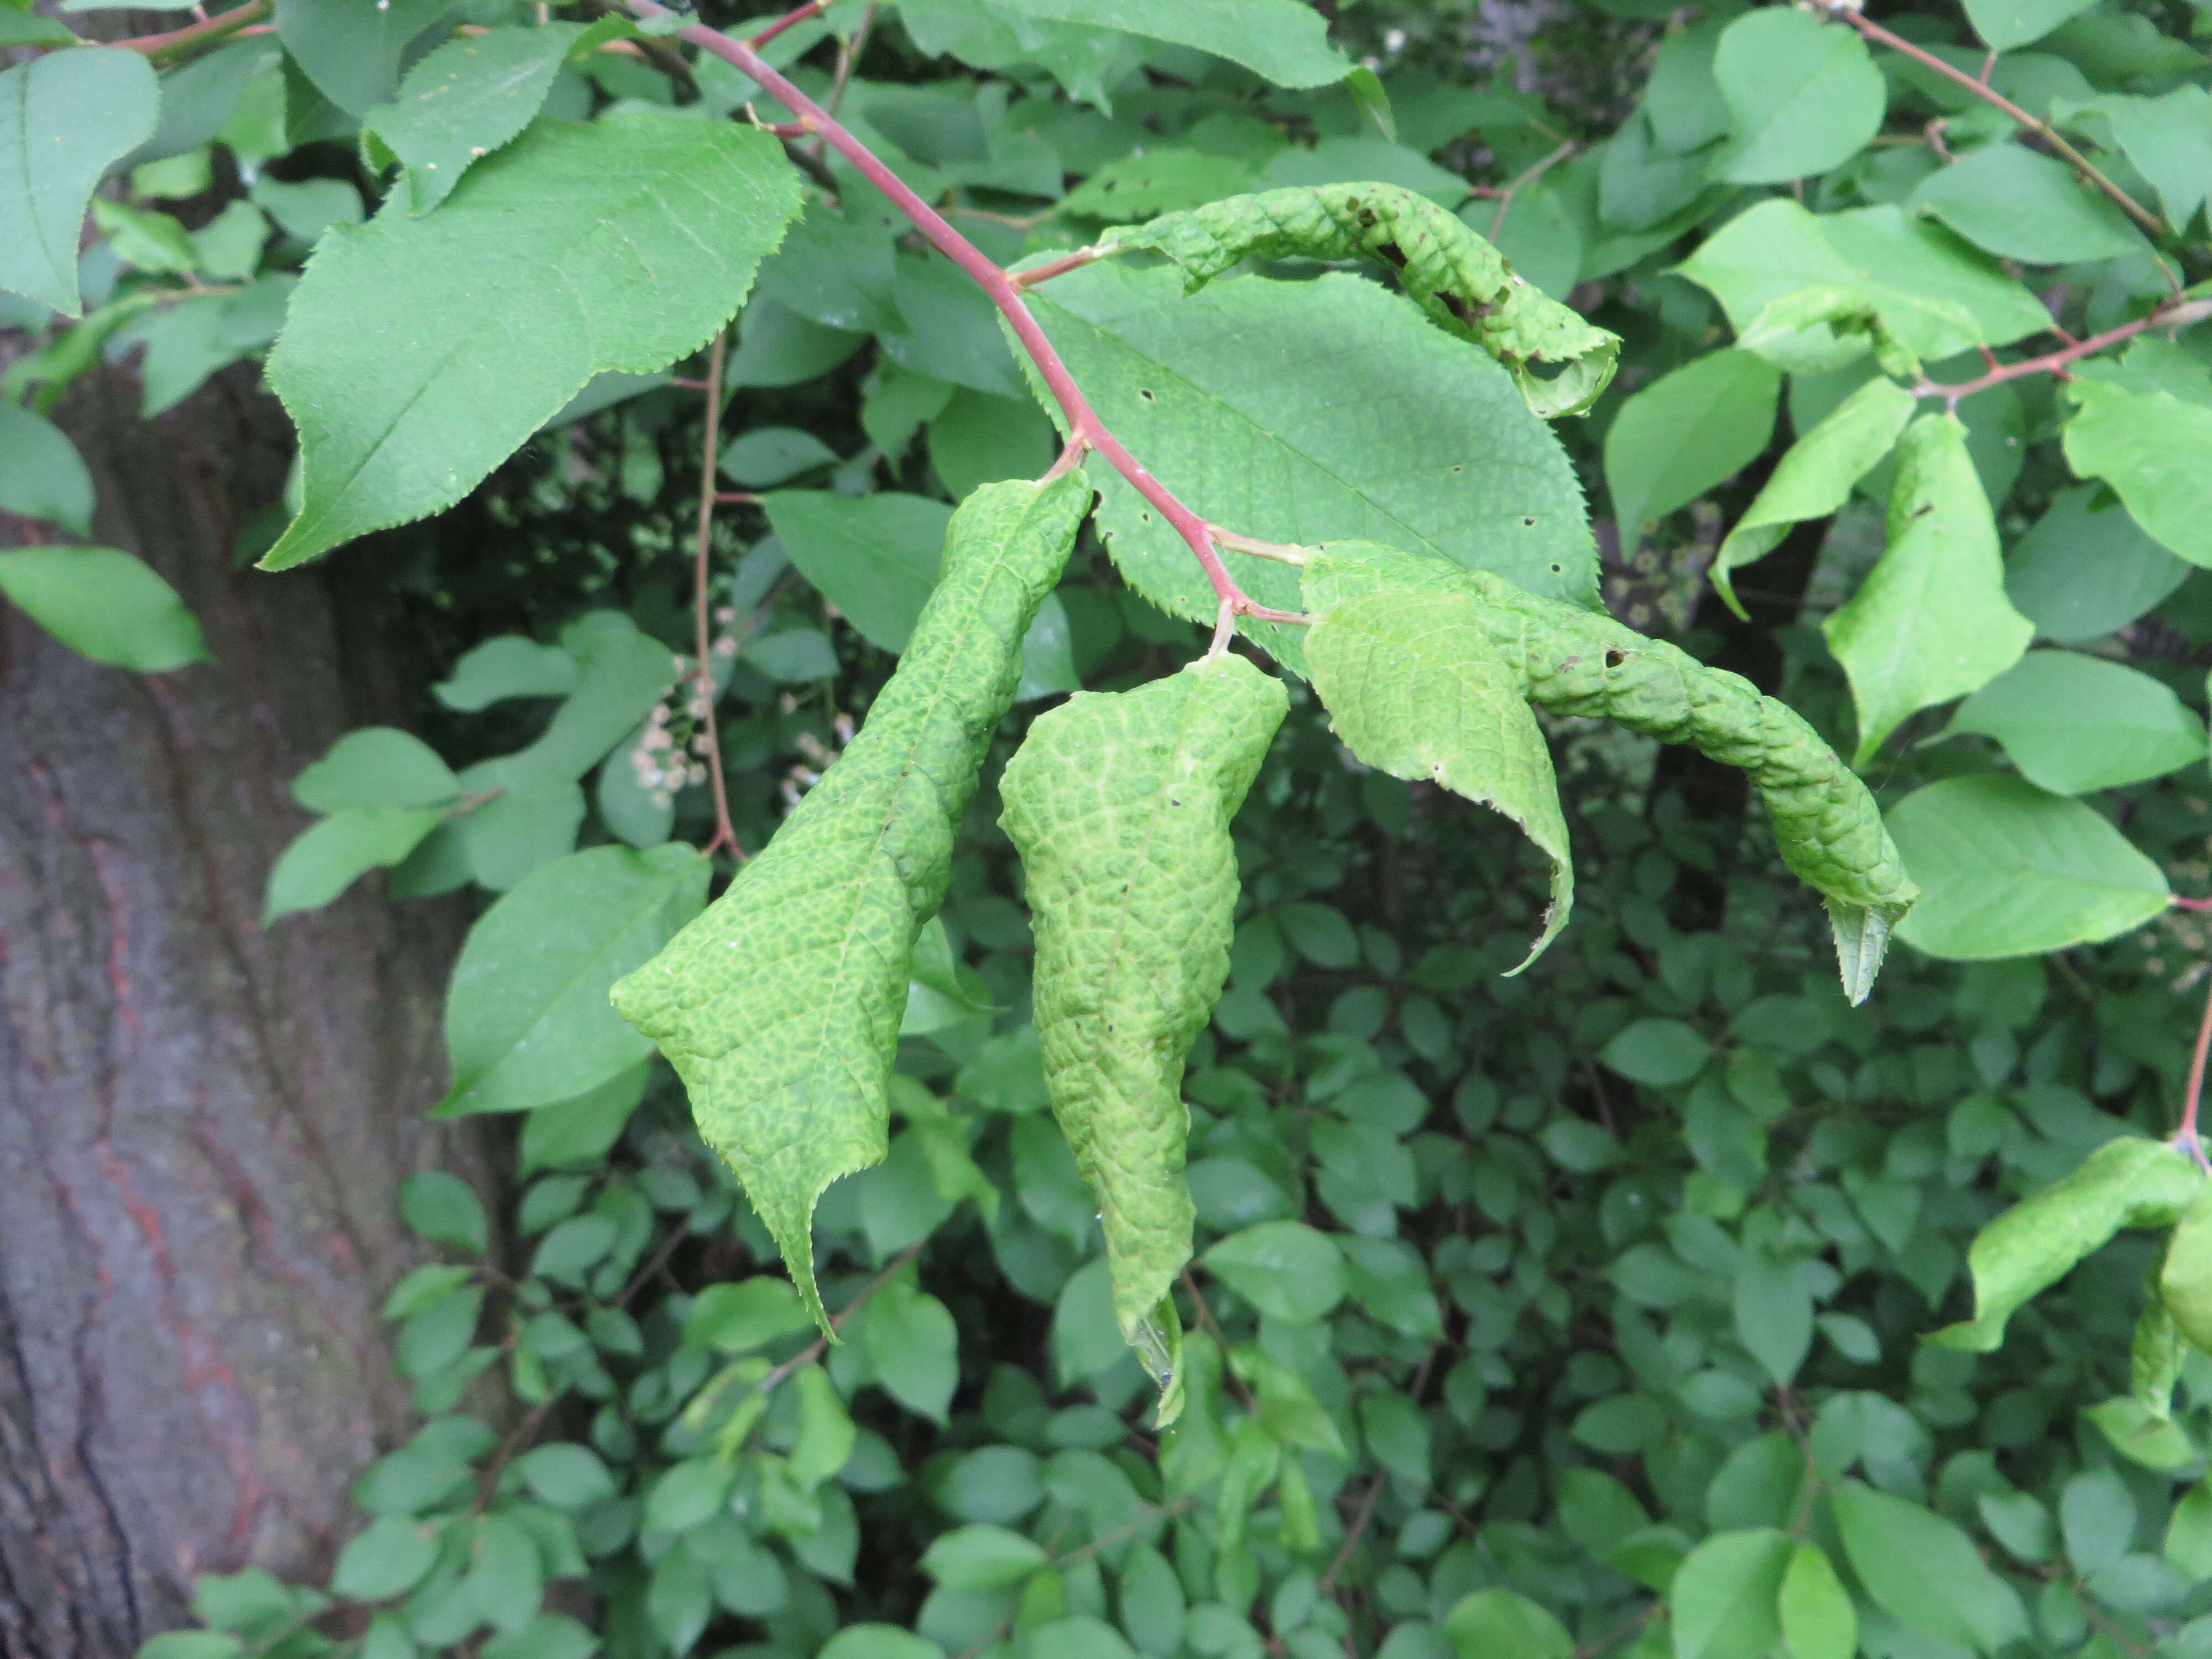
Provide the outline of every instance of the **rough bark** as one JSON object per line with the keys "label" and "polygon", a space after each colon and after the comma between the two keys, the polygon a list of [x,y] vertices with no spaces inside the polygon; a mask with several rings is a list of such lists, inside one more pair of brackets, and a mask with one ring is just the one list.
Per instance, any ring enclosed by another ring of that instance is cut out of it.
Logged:
{"label": "rough bark", "polygon": [[427,1163],[467,1164],[469,1152],[422,1123],[441,1081],[438,1001],[456,932],[450,913],[386,902],[374,878],[325,912],[258,925],[268,869],[307,818],[288,797],[289,779],[345,729],[390,714],[388,656],[374,592],[348,592],[346,565],[276,577],[235,568],[238,529],[282,487],[283,417],[241,370],[150,424],[137,418],[135,385],[112,371],[80,384],[59,411],[99,483],[98,539],[137,552],[173,583],[203,622],[216,662],[141,677],[75,657],[12,610],[0,616],[0,1654],[9,1659],[117,1659],[183,1619],[193,1575],[258,1565],[279,1573],[319,1571],[343,1529],[351,1476],[406,1419],[376,1314],[384,1289],[415,1259],[394,1209],[398,1182]]}

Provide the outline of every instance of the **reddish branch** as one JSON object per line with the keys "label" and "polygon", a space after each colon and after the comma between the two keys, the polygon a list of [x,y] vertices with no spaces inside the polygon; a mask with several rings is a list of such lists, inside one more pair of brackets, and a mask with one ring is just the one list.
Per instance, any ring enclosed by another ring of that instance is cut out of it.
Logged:
{"label": "reddish branch", "polygon": [[1988,372],[1968,381],[1953,384],[1936,383],[1922,378],[1913,389],[1918,396],[1942,396],[1953,411],[1960,401],[1998,384],[2041,373],[2063,374],[2068,364],[2156,327],[2183,327],[2212,315],[2212,299],[2183,302],[2166,301],[2142,318],[2066,345],[2051,352],[2007,364],[1993,364]]}
{"label": "reddish branch", "polygon": [[[988,295],[1007,322],[1065,416],[1071,445],[1096,451],[1179,533],[1204,569],[1221,606],[1228,613],[1279,623],[1303,623],[1302,615],[1261,606],[1243,592],[1216,550],[1212,528],[1138,462],[1100,419],[1026,306],[1012,277],[966,239],[818,104],[760,58],[751,46],[701,24],[678,30],[678,37],[729,63],[759,84],[793,113],[801,128],[823,138],[893,203],[930,243]],[[657,0],[628,0],[634,13],[651,18],[671,15]],[[796,12],[755,40],[799,18]]]}
{"label": "reddish branch", "polygon": [[744,857],[731,815],[714,712],[715,691],[710,662],[710,546],[712,523],[716,501],[720,424],[727,338],[726,328],[716,334],[710,352],[705,385],[704,439],[695,551],[695,633],[696,696],[702,707],[717,829],[702,852],[708,855],[726,846],[740,862]]}
{"label": "reddish branch", "polygon": [[2154,238],[2168,234],[2165,223],[2118,186],[2051,126],[1996,91],[1983,79],[1979,79],[1868,18],[1844,0],[1822,0],[1827,16],[1848,24],[1867,40],[1893,49],[1948,79],[2006,114],[2023,129],[2034,133],[2087,182],[2103,192]]}
{"label": "reddish branch", "polygon": [[2205,1008],[2195,1044],[2188,1079],[2183,1115],[2173,1143],[2187,1152],[2203,1165],[2207,1160],[2198,1133],[2198,1115],[2209,1051],[2212,1049],[2212,987],[2209,987]]}
{"label": "reddish branch", "polygon": [[154,58],[165,57],[225,38],[267,14],[271,0],[249,0],[247,3],[233,9],[173,30],[107,43]]}

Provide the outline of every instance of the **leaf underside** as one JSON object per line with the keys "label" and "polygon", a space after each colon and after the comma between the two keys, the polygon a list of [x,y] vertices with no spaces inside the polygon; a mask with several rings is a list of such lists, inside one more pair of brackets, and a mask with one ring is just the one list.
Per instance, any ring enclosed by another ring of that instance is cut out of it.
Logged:
{"label": "leaf underside", "polygon": [[1185,1055],[1206,1025],[1227,973],[1239,878],[1229,823],[1249,789],[1288,705],[1283,685],[1241,657],[1224,654],[1124,694],[1081,694],[1037,721],[1003,776],[1004,824],[1020,853],[1036,931],[1036,1018],[1053,1108],[1101,1208],[1118,1323],[1164,1391],[1160,1421],[1174,1418],[1178,1323],[1169,1290],[1189,1258],[1194,1212],[1183,1174],[1188,1114],[1180,1096]]}
{"label": "leaf underside", "polygon": [[1370,259],[1394,270],[1407,295],[1440,326],[1489,350],[1510,371],[1534,412],[1547,417],[1580,414],[1603,392],[1615,368],[1620,341],[1519,277],[1496,248],[1445,208],[1400,185],[1368,182],[1284,188],[1212,203],[1115,234],[1109,249],[1146,248],[1164,254],[1182,270],[1188,293],[1249,258]]}
{"label": "leaf underside", "polygon": [[811,1218],[817,1197],[832,1180],[878,1162],[887,1153],[888,1088],[915,936],[944,897],[957,828],[993,732],[1012,704],[1021,670],[1020,641],[1064,564],[1090,501],[1089,485],[1074,474],[1041,484],[1014,481],[982,487],[964,502],[948,528],[945,568],[898,667],[848,749],[720,898],[653,960],[614,987],[617,1011],[662,1048],[685,1082],[702,1137],[728,1160],[774,1237],[810,1310],[827,1325],[811,1271]]}
{"label": "leaf underside", "polygon": [[1528,592],[1496,576],[1370,543],[1328,544],[1313,555],[1303,577],[1306,606],[1325,623],[1335,606],[1367,593],[1443,589],[1471,600],[1466,610],[1522,676],[1528,699],[1552,714],[1604,717],[1663,741],[1690,744],[1716,761],[1746,770],[1763,797],[1784,858],[1792,871],[1826,897],[1836,930],[1844,988],[1854,1003],[1869,991],[1890,929],[1918,896],[1865,785],[1796,712],[1733,674],[1708,668],[1679,649],[1598,616]]}

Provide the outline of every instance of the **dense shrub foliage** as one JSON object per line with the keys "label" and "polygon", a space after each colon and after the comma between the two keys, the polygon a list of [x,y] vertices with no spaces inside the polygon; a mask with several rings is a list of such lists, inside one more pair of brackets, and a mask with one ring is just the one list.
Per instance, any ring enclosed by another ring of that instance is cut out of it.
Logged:
{"label": "dense shrub foliage", "polygon": [[[504,1114],[515,1179],[494,1206],[452,1176],[416,1176],[406,1215],[435,1252],[386,1307],[423,1425],[359,1478],[362,1528],[320,1587],[219,1576],[146,1659],[757,1655],[762,1659],[1739,1659],[2212,1653],[2212,1260],[2188,1036],[2206,931],[2172,893],[2203,884],[2212,400],[2204,209],[2212,130],[2201,15],[2169,4],[1984,0],[1888,12],[1593,0],[1515,40],[1496,9],[1245,0],[899,0],[744,21],[702,7],[750,66],[660,7],[257,0],[117,47],[0,6],[0,206],[33,233],[0,247],[0,325],[30,334],[0,401],[0,508],[52,526],[51,544],[0,555],[0,591],[76,648],[132,670],[200,672],[198,625],[153,573],[91,535],[84,469],[44,412],[96,361],[137,357],[151,419],[240,360],[262,358],[302,438],[289,498],[239,550],[276,571],[340,546],[389,570],[441,662],[416,728],[353,732],[295,785],[314,822],[270,875],[269,926],[368,880],[477,907],[449,994],[450,1115]],[[1172,753],[1217,817],[1176,831],[1193,931],[1100,969],[1082,942],[1132,829],[1068,830],[1123,774],[1127,733],[1189,727],[1176,697],[1224,724]],[[788,838],[872,798],[912,861],[834,944],[891,939],[890,979],[823,996]],[[789,1006],[842,1025],[841,1068],[893,1051],[885,1118],[854,1097],[762,1148],[759,1043]],[[1081,1094],[1083,1011],[1158,986],[1143,1078]],[[1067,509],[1010,599],[957,550],[1036,501]],[[935,819],[909,810],[884,741],[939,714],[930,665],[967,726],[925,731]],[[690,1000],[733,938],[757,972],[734,1015]],[[1793,718],[1638,635],[1756,678]],[[839,125],[774,103],[781,70]],[[960,267],[903,190],[973,244]],[[1054,359],[1001,325],[1025,302]]]}

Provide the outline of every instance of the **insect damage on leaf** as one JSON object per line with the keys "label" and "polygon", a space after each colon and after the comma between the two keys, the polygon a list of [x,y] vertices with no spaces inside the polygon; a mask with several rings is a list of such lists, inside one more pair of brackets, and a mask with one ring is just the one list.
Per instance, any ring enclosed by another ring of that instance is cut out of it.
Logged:
{"label": "insect damage on leaf", "polygon": [[614,987],[617,1011],[662,1048],[685,1082],[702,1137],[728,1160],[779,1245],[809,1309],[826,1325],[811,1267],[811,1220],[817,1198],[832,1180],[882,1160],[887,1151],[888,1086],[916,934],[943,898],[957,826],[992,734],[1012,704],[1021,672],[1021,640],[1063,567],[1091,499],[1088,484],[1075,474],[1048,482],[988,484],[966,500],[948,526],[945,568],[898,667],[847,751],[720,899],[654,958]]}
{"label": "insect damage on leaf", "polygon": [[1827,901],[1845,993],[1853,1003],[1864,1000],[1894,924],[1918,896],[1866,787],[1796,713],[1734,674],[1708,668],[1681,651],[1606,618],[1527,592],[1494,575],[1374,544],[1349,542],[1323,546],[1305,566],[1303,595],[1321,630],[1340,605],[1379,592],[1443,591],[1473,601],[1466,611],[1521,675],[1528,699],[1554,714],[1604,717],[1663,741],[1691,744],[1713,759],[1746,770],[1762,794],[1785,863]]}
{"label": "insect damage on leaf", "polygon": [[1190,292],[1248,258],[1367,258],[1394,270],[1407,295],[1443,328],[1484,348],[1510,370],[1533,411],[1547,417],[1583,413],[1602,394],[1615,368],[1620,341],[1519,277],[1496,248],[1446,209],[1401,186],[1372,182],[1285,188],[1219,201],[1115,233],[1105,251],[1144,247],[1164,254],[1183,271]]}
{"label": "insect damage on leaf", "polygon": [[1081,694],[1038,720],[1003,775],[1004,824],[1021,854],[1036,933],[1036,1018],[1052,1106],[1101,1207],[1117,1322],[1163,1391],[1158,1421],[1172,1422],[1182,1399],[1176,1359],[1182,1330],[1169,1291],[1189,1258],[1194,1211],[1183,1175],[1188,1112],[1180,1095],[1185,1054],[1205,1027],[1226,976],[1239,879],[1229,824],[1249,790],[1289,705],[1283,685],[1241,657],[1224,654],[1126,694]]}

